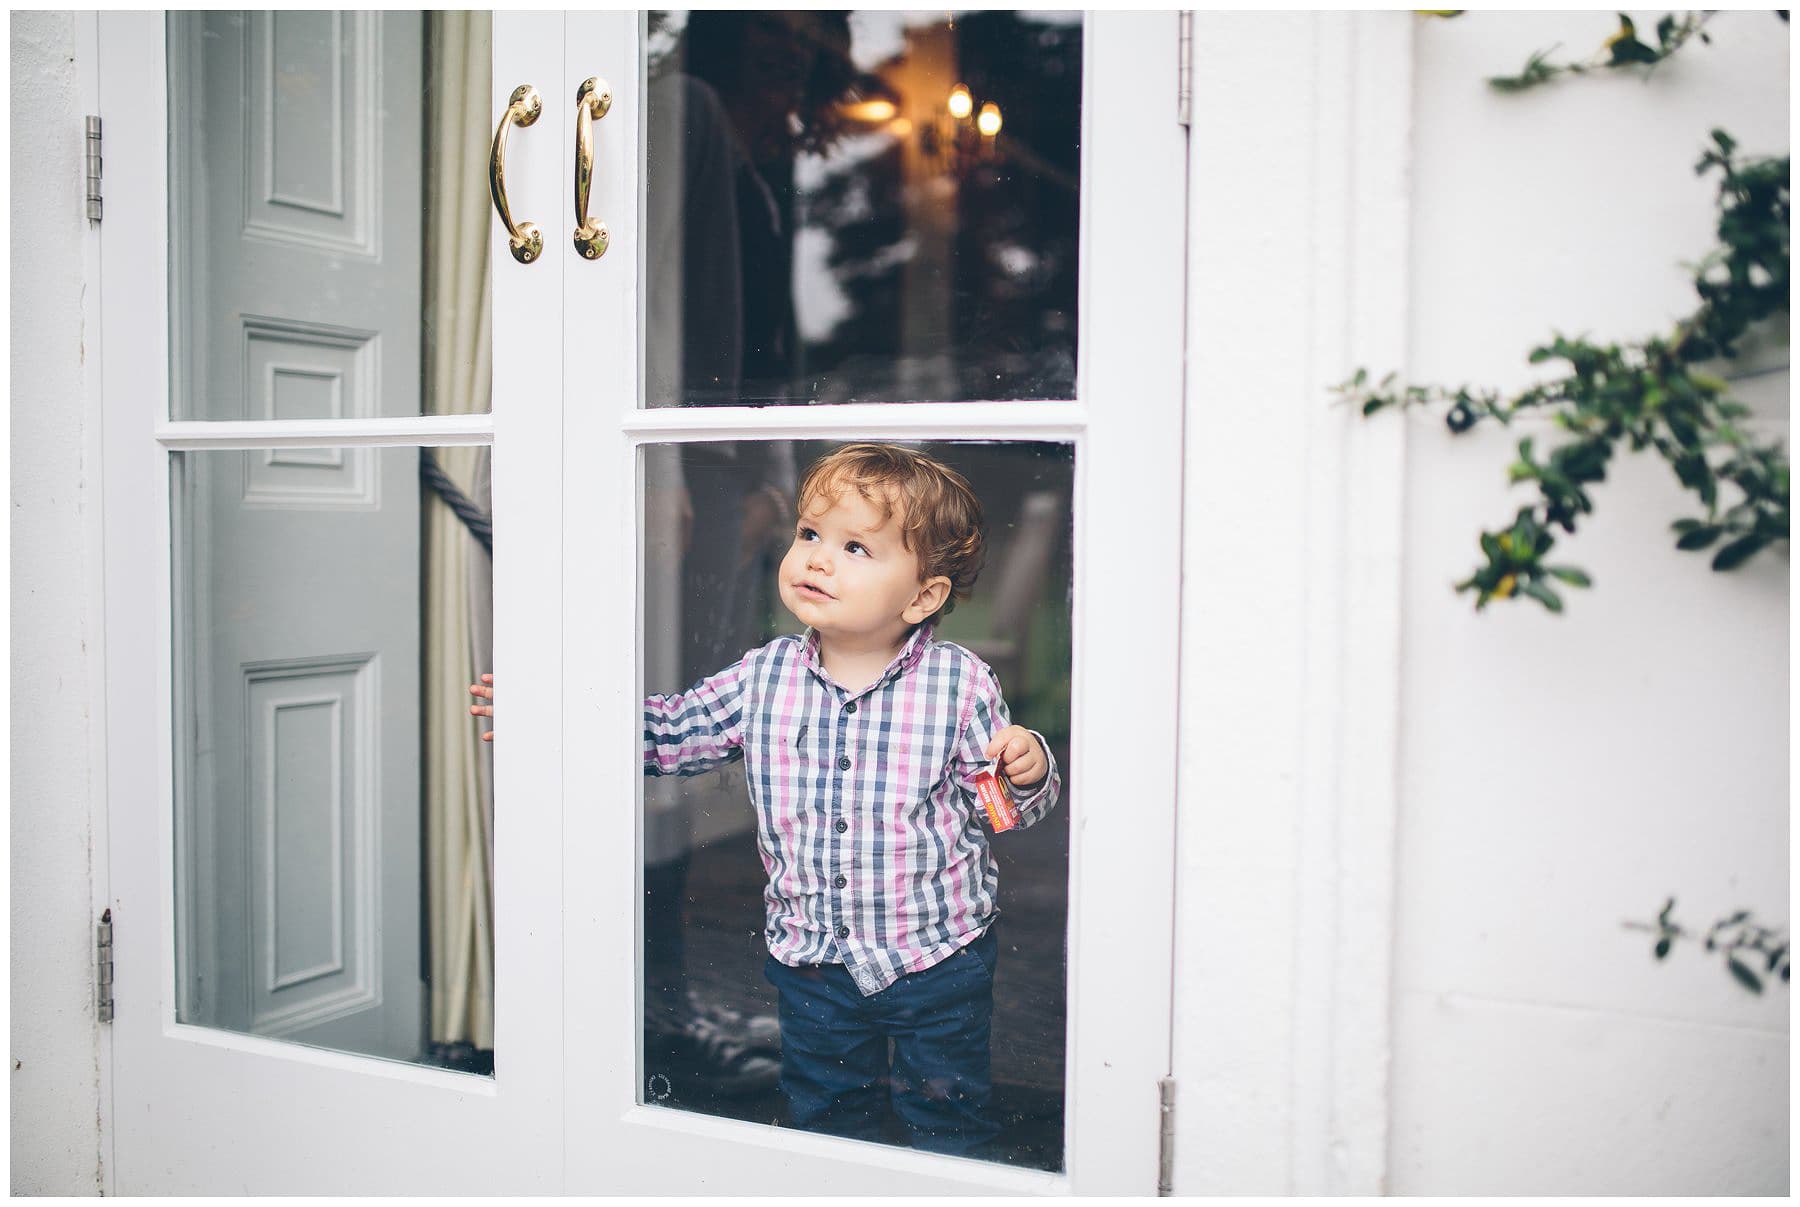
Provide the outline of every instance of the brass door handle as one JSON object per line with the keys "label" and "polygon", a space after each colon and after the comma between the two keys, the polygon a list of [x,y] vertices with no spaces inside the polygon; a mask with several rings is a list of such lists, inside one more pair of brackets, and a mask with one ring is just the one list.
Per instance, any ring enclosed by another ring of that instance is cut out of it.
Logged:
{"label": "brass door handle", "polygon": [[543,242],[539,229],[530,222],[514,224],[506,197],[504,177],[504,158],[508,129],[513,123],[526,128],[535,123],[542,111],[541,97],[530,84],[518,86],[511,94],[507,108],[500,118],[494,139],[490,161],[490,192],[498,214],[509,235],[512,256],[522,264],[529,264],[538,259],[542,252]]}
{"label": "brass door handle", "polygon": [[604,117],[610,108],[612,98],[609,86],[599,77],[590,77],[580,85],[577,95],[578,110],[576,124],[576,164],[574,188],[575,215],[577,226],[573,238],[575,248],[585,259],[596,260],[606,252],[609,242],[609,233],[605,222],[587,217],[593,172],[593,121]]}

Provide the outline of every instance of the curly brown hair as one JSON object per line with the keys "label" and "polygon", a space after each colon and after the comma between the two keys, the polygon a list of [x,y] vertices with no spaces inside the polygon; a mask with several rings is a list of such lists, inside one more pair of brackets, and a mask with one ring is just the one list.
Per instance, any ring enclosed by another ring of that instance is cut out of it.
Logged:
{"label": "curly brown hair", "polygon": [[884,524],[899,511],[902,543],[919,558],[922,580],[942,576],[951,580],[951,592],[929,622],[951,613],[957,601],[969,598],[985,559],[986,545],[981,505],[966,479],[947,465],[915,449],[890,444],[863,442],[844,445],[818,460],[806,472],[799,489],[799,511],[805,515],[816,498],[836,498],[849,488],[880,509]]}

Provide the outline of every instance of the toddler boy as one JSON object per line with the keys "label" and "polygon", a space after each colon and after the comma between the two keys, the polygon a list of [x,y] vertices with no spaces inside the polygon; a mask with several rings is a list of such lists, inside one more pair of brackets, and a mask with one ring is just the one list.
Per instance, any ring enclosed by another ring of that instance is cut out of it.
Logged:
{"label": "toddler boy", "polygon": [[782,1054],[781,1086],[792,1126],[874,1141],[890,1105],[921,1149],[960,1154],[976,1151],[999,1133],[990,1105],[989,1038],[995,960],[996,871],[973,778],[993,760],[1012,787],[1021,827],[1039,821],[1058,800],[1061,778],[1042,736],[1012,724],[994,672],[967,649],[933,639],[933,622],[969,595],[984,556],[980,503],[959,473],[904,446],[862,443],[841,447],[812,466],[801,485],[795,538],[779,569],[780,598],[808,629],[773,641],[683,692],[645,699],[645,774],[695,774],[743,758],[758,820],[758,846],[766,872],[766,975],[778,990]]}

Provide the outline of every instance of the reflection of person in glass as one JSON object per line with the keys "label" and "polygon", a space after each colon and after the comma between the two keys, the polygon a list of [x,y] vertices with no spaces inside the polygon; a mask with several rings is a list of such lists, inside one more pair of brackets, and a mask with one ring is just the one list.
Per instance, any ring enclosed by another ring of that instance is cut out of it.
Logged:
{"label": "reflection of person in glass", "polygon": [[[794,156],[827,140],[847,67],[848,23],[843,13],[691,12],[676,47],[656,67],[647,102],[647,303],[645,377],[648,405],[735,405],[787,400],[798,370],[798,348],[792,286]],[[791,446],[784,442],[726,441],[651,448],[645,454],[645,668],[651,688],[683,685],[768,639],[771,540],[785,521],[794,485]],[[689,1099],[688,1078],[710,1093],[733,1095],[773,1089],[778,1072],[774,1019],[739,1015],[697,991],[689,980],[683,916],[697,815],[728,817],[747,810],[741,768],[726,768],[706,780],[649,782],[645,790],[645,1014],[647,1075],[667,1074],[676,1097]]]}
{"label": "reflection of person in glass", "polygon": [[989,1046],[996,939],[997,871],[974,782],[993,763],[1013,788],[1022,826],[1040,820],[1058,800],[1061,780],[1043,737],[1012,724],[993,671],[961,646],[933,640],[933,622],[971,592],[984,550],[979,503],[960,475],[912,449],[868,444],[846,446],[813,466],[800,490],[800,523],[777,576],[782,600],[809,628],[753,650],[683,692],[645,700],[645,774],[679,777],[742,761],[754,804],[764,869],[768,974],[780,997],[781,1086],[792,1126],[874,1140],[890,1107],[923,1150],[978,1153],[1000,1130],[992,1112]]}

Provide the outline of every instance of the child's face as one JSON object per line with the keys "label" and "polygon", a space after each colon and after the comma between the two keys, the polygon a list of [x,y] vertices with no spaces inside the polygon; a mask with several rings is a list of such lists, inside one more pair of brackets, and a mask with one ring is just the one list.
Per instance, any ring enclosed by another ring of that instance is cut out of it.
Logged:
{"label": "child's face", "polygon": [[884,522],[879,508],[852,489],[832,497],[821,495],[811,499],[798,521],[795,540],[781,563],[779,588],[782,601],[801,621],[828,637],[877,638],[897,645],[909,629],[933,613],[949,593],[949,580],[940,576],[924,582],[917,554],[905,547],[901,535],[902,518],[898,510]]}

